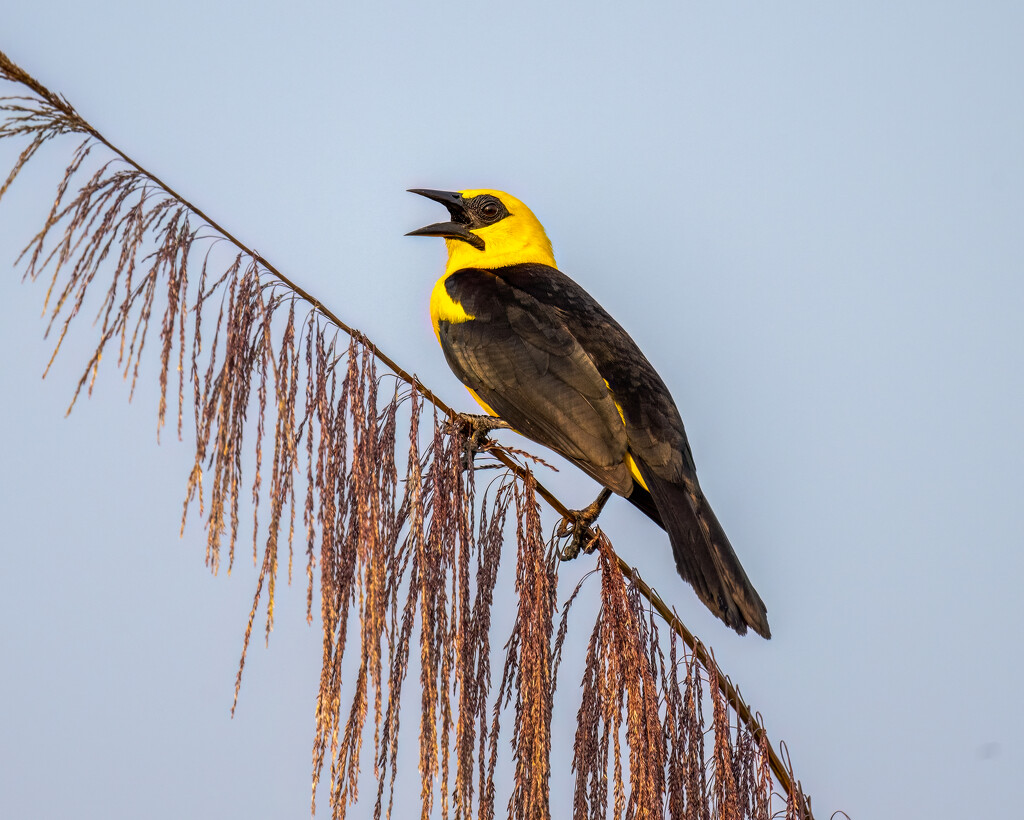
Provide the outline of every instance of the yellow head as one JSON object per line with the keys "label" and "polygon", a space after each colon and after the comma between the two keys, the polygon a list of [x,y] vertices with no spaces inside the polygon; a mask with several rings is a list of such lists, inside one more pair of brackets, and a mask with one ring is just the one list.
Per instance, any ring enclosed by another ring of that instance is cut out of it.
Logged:
{"label": "yellow head", "polygon": [[410,191],[445,204],[453,221],[430,225],[407,234],[445,237],[448,254],[446,274],[468,267],[491,269],[522,263],[535,263],[556,266],[550,242],[541,224],[530,210],[518,199],[504,192],[484,189],[477,189],[454,192],[414,189]]}

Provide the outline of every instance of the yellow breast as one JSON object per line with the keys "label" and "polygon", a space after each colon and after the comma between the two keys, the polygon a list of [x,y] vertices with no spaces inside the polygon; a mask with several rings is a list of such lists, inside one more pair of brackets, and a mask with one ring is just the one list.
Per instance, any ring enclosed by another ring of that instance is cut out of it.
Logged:
{"label": "yellow breast", "polygon": [[439,322],[443,320],[452,323],[460,323],[472,320],[476,317],[467,313],[460,303],[452,299],[445,286],[445,282],[449,274],[445,273],[435,284],[431,293],[430,302],[430,313],[435,334],[440,342],[439,329]]}

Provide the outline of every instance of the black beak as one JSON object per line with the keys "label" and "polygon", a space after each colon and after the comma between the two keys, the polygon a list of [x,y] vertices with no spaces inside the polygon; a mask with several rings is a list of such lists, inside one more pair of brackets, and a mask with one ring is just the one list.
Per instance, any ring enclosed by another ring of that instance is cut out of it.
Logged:
{"label": "black beak", "polygon": [[407,233],[406,236],[436,236],[464,241],[481,251],[485,248],[484,240],[470,230],[471,219],[460,193],[425,189],[407,189],[412,193],[420,195],[442,204],[447,208],[452,219],[450,222],[436,223]]}

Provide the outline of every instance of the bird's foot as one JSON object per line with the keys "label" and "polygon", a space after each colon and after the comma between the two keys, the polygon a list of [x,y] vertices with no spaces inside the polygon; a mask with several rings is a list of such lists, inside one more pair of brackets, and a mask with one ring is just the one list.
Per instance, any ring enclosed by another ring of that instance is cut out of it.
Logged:
{"label": "bird's foot", "polygon": [[458,414],[455,424],[460,424],[466,439],[466,449],[462,456],[462,466],[464,470],[469,469],[472,465],[476,453],[485,449],[489,443],[489,433],[497,429],[510,429],[510,425],[502,419],[486,415],[470,414]]}
{"label": "bird's foot", "polygon": [[600,527],[592,527],[612,493],[605,487],[594,502],[582,510],[570,511],[561,521],[555,531],[556,537],[569,539],[567,544],[560,550],[559,557],[564,561],[575,559],[581,551],[589,555],[596,549],[601,533]]}

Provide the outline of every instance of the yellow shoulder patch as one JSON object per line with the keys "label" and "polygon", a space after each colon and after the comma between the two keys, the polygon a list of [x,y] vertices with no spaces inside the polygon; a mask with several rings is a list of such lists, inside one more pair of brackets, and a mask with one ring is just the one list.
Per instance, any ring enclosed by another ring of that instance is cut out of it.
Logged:
{"label": "yellow shoulder patch", "polygon": [[626,458],[626,462],[635,481],[640,484],[641,487],[649,492],[649,489],[640,473],[640,472],[632,456],[627,451]]}
{"label": "yellow shoulder patch", "polygon": [[497,418],[498,414],[480,397],[476,391],[471,388],[466,387],[467,390],[477,402],[486,412],[490,416]]}
{"label": "yellow shoulder patch", "polygon": [[[631,454],[627,450],[625,461],[635,481],[640,484],[643,488],[649,492],[649,490]],[[613,398],[613,402],[625,427],[625,421],[624,414],[621,406],[618,402],[614,400],[614,395],[607,380],[603,380],[610,394]]]}

